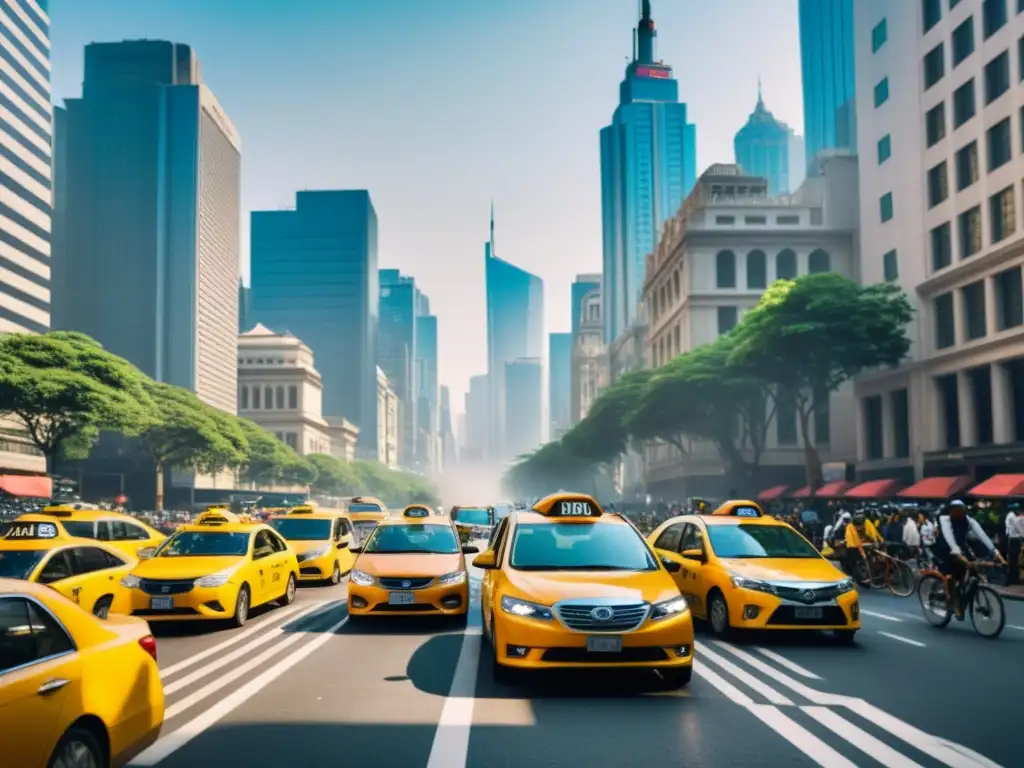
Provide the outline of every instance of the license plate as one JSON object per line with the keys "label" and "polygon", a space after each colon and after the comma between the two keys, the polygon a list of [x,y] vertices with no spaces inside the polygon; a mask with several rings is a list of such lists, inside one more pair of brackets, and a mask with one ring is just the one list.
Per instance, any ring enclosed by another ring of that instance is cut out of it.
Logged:
{"label": "license plate", "polygon": [[617,653],[622,651],[622,637],[590,636],[587,639],[587,652],[612,653]]}
{"label": "license plate", "polygon": [[389,592],[389,597],[388,601],[390,605],[407,605],[416,603],[416,595],[412,592]]}
{"label": "license plate", "polygon": [[822,608],[818,607],[796,607],[794,610],[795,619],[821,619],[823,616]]}
{"label": "license plate", "polygon": [[151,597],[150,608],[153,610],[172,610],[174,605],[173,598],[169,597]]}

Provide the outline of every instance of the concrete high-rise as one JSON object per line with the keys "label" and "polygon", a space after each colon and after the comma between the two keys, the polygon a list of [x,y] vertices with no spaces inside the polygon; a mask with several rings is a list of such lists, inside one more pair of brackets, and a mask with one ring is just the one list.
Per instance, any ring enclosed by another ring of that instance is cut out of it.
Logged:
{"label": "concrete high-rise", "polygon": [[506,363],[504,379],[505,401],[505,418],[506,430],[504,440],[504,456],[506,460],[511,460],[537,449],[542,444],[543,396],[543,364],[539,358],[523,358]]}
{"label": "concrete high-rise", "polygon": [[471,377],[468,390],[465,396],[465,427],[462,437],[462,462],[468,464],[481,464],[486,460],[490,435],[490,424],[491,404],[489,392],[490,384],[490,377],[484,374]]}
{"label": "concrete high-rise", "polygon": [[748,175],[767,178],[769,195],[778,195],[787,193],[794,189],[790,182],[790,149],[793,142],[793,132],[788,126],[775,118],[765,106],[759,83],[757,103],[747,122],[734,136],[734,146],[736,162]]}
{"label": "concrete high-rise", "polygon": [[676,213],[696,179],[696,126],[687,121],[687,105],[678,101],[678,86],[671,67],[655,57],[656,33],[649,0],[643,0],[641,16],[635,33],[634,54],[620,86],[619,102],[610,124],[600,131],[603,253],[603,315],[606,343],[611,343],[634,322],[643,287],[645,256],[654,248],[664,221]]}
{"label": "concrete high-rise", "polygon": [[323,413],[327,420],[345,418],[360,429],[357,453],[369,459],[377,458],[377,381],[379,281],[377,262],[377,218],[369,193],[364,190],[298,191],[295,210],[253,211],[251,221],[251,282],[254,319],[279,332],[287,331],[303,339],[312,349],[324,382]]}
{"label": "concrete high-rise", "polygon": [[415,465],[417,424],[416,346],[417,290],[414,277],[401,275],[397,269],[381,269],[379,273],[380,290],[379,351],[379,362],[398,398],[399,416],[398,464],[405,468],[411,468]]}
{"label": "concrete high-rise", "polygon": [[855,97],[853,10],[853,0],[799,0],[799,26],[804,118],[804,132],[806,165],[810,168],[816,155],[822,150],[843,147],[856,148],[856,139],[852,127],[841,123],[852,119],[852,107]]}
{"label": "concrete high-rise", "polygon": [[65,135],[59,138],[57,214],[58,245],[53,264],[54,327],[85,332],[156,379],[193,390],[205,401],[228,412],[236,412],[240,185],[240,137],[213,94],[201,81],[198,60],[189,46],[163,40],[89,44],[85,50],[85,73],[82,97],[66,101]]}
{"label": "concrete high-rise", "polygon": [[555,439],[561,436],[571,425],[572,356],[574,336],[570,333],[550,333],[549,338],[549,350],[548,363],[549,385],[548,405],[549,413],[549,439]]}

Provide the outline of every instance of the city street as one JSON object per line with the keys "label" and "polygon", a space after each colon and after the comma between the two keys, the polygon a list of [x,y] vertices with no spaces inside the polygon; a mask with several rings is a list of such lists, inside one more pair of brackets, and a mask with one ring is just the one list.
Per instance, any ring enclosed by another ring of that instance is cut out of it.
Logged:
{"label": "city street", "polygon": [[647,693],[643,679],[582,673],[550,675],[503,688],[492,681],[488,655],[481,656],[476,591],[468,631],[436,622],[395,620],[356,624],[346,619],[346,583],[333,588],[304,588],[293,606],[262,611],[242,630],[210,630],[200,626],[156,627],[168,709],[162,739],[132,765],[191,768],[329,763],[443,768],[467,766],[663,765],[716,766],[860,766],[977,768],[1020,765],[1019,712],[1007,703],[1019,701],[1021,660],[1024,653],[1024,603],[1008,603],[1007,629],[997,642],[981,639],[966,623],[935,631],[923,621],[917,601],[870,593],[862,598],[863,627],[856,647],[839,647],[823,636],[750,637],[727,644],[712,640],[701,627],[698,633],[698,665],[689,689],[670,693]]}

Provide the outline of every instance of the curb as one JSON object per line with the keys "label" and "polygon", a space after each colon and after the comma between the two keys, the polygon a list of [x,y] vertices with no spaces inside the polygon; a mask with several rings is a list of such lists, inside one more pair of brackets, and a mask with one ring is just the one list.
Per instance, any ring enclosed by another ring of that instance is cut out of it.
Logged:
{"label": "curb", "polygon": [[997,588],[993,588],[1002,599],[1015,602],[1024,602],[1024,593],[1016,592],[1008,592],[1003,589]]}

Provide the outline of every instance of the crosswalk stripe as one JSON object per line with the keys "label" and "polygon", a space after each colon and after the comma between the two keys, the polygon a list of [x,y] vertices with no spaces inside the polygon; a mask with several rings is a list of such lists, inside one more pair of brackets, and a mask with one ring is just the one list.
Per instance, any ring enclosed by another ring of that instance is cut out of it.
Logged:
{"label": "crosswalk stripe", "polygon": [[828,708],[820,706],[802,706],[802,710],[821,724],[888,768],[924,768],[920,764],[912,760],[862,729],[846,720]]}
{"label": "crosswalk stripe", "polygon": [[748,710],[790,743],[824,768],[857,768],[856,764],[851,761],[825,742],[772,705],[753,704],[747,707]]}
{"label": "crosswalk stripe", "polygon": [[817,680],[821,680],[821,677],[779,654],[762,647],[757,647],[754,649],[771,660],[797,674],[809,679]]}
{"label": "crosswalk stripe", "polygon": [[763,696],[773,705],[793,705],[793,701],[778,691],[703,645],[698,652],[703,659],[712,663]]}

